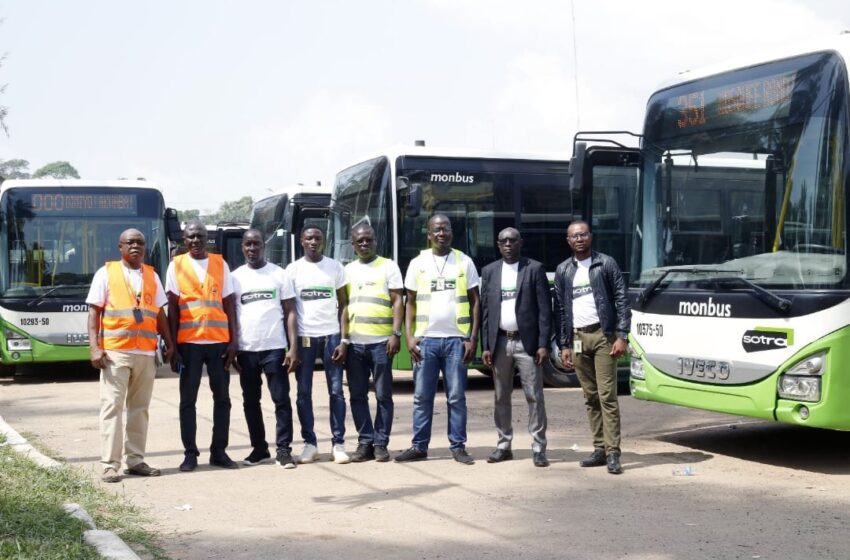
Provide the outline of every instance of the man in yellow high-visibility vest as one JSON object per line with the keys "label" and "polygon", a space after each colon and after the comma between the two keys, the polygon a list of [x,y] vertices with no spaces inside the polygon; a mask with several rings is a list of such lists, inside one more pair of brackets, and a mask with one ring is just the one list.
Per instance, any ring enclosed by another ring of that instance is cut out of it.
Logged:
{"label": "man in yellow high-visibility vest", "polygon": [[[143,263],[145,252],[145,236],[137,229],[127,229],[120,235],[118,246],[122,260],[108,262],[95,273],[86,301],[89,305],[88,327],[91,365],[100,370],[100,415],[102,480],[109,483],[118,482],[123,447],[127,467],[124,474],[142,476],[158,476],[161,472],[144,461],[148,423],[148,413],[156,372],[155,357],[158,333],[165,343],[164,359],[169,361],[174,349],[163,307],[168,302],[160,280],[152,267]],[[122,417],[126,408],[126,428],[122,427]]]}
{"label": "man in yellow high-visibility vest", "polygon": [[[352,462],[361,462],[373,459],[379,462],[388,461],[390,456],[387,448],[391,431],[394,409],[392,394],[392,358],[399,352],[403,309],[402,295],[403,281],[399,268],[395,262],[377,255],[375,231],[368,223],[361,223],[353,228],[351,234],[352,247],[359,258],[345,266],[348,296],[349,335],[350,343],[347,354],[347,375],[349,387],[351,412],[359,435],[357,450],[350,456]],[[369,410],[368,395],[370,373],[374,378],[377,408],[374,424]]]}

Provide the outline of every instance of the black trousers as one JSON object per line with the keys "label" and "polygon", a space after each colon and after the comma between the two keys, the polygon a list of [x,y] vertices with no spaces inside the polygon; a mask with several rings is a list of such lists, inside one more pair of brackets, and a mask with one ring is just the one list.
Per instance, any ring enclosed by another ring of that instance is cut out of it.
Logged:
{"label": "black trousers", "polygon": [[227,347],[226,343],[203,344],[183,343],[177,346],[184,365],[179,381],[180,399],[179,407],[181,438],[186,455],[199,455],[196,439],[197,428],[196,411],[196,403],[202,375],[203,366],[206,365],[210,387],[214,399],[212,439],[209,452],[214,457],[225,452],[228,443],[231,403],[229,395],[230,374],[224,368],[224,355]]}

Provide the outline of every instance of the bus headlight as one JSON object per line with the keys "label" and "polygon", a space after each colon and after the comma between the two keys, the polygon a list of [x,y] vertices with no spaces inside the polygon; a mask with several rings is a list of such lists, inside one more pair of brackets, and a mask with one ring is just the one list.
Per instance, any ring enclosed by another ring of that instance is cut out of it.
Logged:
{"label": "bus headlight", "polygon": [[826,352],[822,352],[811,355],[788,369],[787,373],[793,375],[807,375],[811,376],[815,375],[819,376],[823,374],[826,357]]}
{"label": "bus headlight", "polygon": [[31,340],[25,336],[14,331],[6,330],[5,334],[7,339],[6,343],[8,351],[28,351],[32,349]]}
{"label": "bus headlight", "polygon": [[821,378],[819,377],[783,374],[779,377],[778,384],[778,391],[780,398],[799,401],[812,402],[816,402],[820,400],[821,392]]}
{"label": "bus headlight", "polygon": [[644,367],[642,359],[638,356],[633,353],[630,357],[630,373],[631,377],[642,380],[645,379]]}

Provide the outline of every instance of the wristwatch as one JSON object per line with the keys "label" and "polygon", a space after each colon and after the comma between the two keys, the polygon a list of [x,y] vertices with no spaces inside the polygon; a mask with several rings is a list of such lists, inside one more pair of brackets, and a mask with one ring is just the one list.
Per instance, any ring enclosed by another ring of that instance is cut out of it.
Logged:
{"label": "wristwatch", "polygon": [[395,336],[400,337],[402,336],[402,331],[400,330],[393,330],[391,334]]}
{"label": "wristwatch", "polygon": [[346,338],[341,338],[340,342],[344,345],[350,345],[350,339]]}

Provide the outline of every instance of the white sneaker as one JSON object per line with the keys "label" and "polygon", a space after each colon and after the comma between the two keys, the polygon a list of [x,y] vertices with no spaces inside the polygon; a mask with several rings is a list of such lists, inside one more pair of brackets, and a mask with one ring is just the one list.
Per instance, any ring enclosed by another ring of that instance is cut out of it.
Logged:
{"label": "white sneaker", "polygon": [[318,450],[316,446],[311,444],[305,444],[302,451],[298,457],[297,462],[300,464],[304,464],[311,463],[319,459],[319,454]]}
{"label": "white sneaker", "polygon": [[338,464],[346,464],[350,462],[350,456],[346,453],[344,444],[335,444],[332,451],[333,455],[334,462]]}

